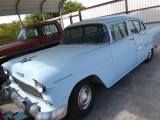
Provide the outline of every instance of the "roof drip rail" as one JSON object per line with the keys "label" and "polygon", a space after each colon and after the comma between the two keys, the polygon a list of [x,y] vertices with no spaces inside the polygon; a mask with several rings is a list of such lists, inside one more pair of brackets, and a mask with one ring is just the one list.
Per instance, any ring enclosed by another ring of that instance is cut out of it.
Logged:
{"label": "roof drip rail", "polygon": [[44,15],[43,11],[43,7],[44,3],[48,0],[43,0],[40,7],[41,8],[41,12],[43,21],[44,23],[46,21]]}
{"label": "roof drip rail", "polygon": [[21,1],[22,0],[18,0],[16,3],[16,11],[19,18],[21,28],[23,28],[23,24],[19,13],[19,7],[18,9],[19,4]]}
{"label": "roof drip rail", "polygon": [[66,1],[67,0],[62,0],[59,4],[59,8],[60,16],[60,20],[62,28],[63,29],[64,29],[64,25],[62,15],[64,4]]}

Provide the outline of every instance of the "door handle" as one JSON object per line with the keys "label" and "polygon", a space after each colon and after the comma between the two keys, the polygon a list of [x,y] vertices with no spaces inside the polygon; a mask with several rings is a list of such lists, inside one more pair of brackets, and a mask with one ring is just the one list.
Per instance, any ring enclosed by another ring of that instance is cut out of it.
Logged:
{"label": "door handle", "polygon": [[134,38],[129,39],[132,40],[134,40]]}

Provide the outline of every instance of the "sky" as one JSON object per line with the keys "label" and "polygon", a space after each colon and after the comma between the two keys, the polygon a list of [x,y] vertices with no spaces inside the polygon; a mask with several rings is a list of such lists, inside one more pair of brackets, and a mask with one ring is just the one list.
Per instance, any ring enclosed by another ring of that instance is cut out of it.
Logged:
{"label": "sky", "polygon": [[[88,7],[103,3],[106,2],[111,1],[113,0],[73,0],[71,1],[76,1],[81,3],[85,6]],[[19,20],[17,15],[13,15],[11,16],[4,16],[0,17],[0,24],[5,23],[11,23],[13,21]],[[25,15],[21,15],[21,16],[22,21],[25,17]]]}

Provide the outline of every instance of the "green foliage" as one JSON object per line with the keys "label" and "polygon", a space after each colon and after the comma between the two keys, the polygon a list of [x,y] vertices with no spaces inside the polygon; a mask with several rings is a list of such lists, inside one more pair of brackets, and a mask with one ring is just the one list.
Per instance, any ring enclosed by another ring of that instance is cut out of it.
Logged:
{"label": "green foliage", "polygon": [[[73,13],[71,12],[80,11],[78,10],[82,9],[86,7],[81,3],[74,1],[75,2],[69,1],[64,4],[63,15],[66,14]],[[27,15],[25,19],[24,24],[27,25],[37,23],[42,21],[42,15],[40,14],[30,14],[32,15]],[[44,16],[46,20],[49,19],[56,17],[58,17],[60,14],[58,12],[54,12],[52,13],[48,13],[44,14]]]}
{"label": "green foliage", "polygon": [[64,4],[63,15],[66,14],[70,13],[81,10],[82,9],[86,7],[83,5],[83,4],[76,1],[72,2],[73,1],[69,1]]}
{"label": "green foliage", "polygon": [[14,22],[16,21],[13,22],[9,24],[0,24],[0,45],[5,44],[12,42],[16,40],[18,35],[19,35],[19,32],[21,28],[20,27],[20,23],[18,22]]}
{"label": "green foliage", "polygon": [[[42,14],[38,13],[39,14],[34,14],[28,15],[25,17],[24,24],[25,26],[28,25],[40,22],[44,19],[42,19]],[[54,12],[52,13],[48,13],[44,14],[44,16],[46,20],[49,19],[56,17],[60,16],[59,15],[59,13],[58,12]]]}
{"label": "green foliage", "polygon": [[[17,39],[18,36],[20,31],[20,24],[21,23],[13,21],[15,22],[13,22],[9,24],[0,24],[0,45],[5,44],[12,42]],[[80,3],[75,1],[74,2],[70,1],[69,1],[65,3],[63,11],[63,14],[66,14],[77,11],[81,9],[85,8],[85,6],[82,6],[84,5]],[[26,16],[24,22],[23,20],[23,25],[26,26],[32,24],[37,23],[42,21],[42,15],[40,14],[31,14]],[[48,13],[44,14],[45,18],[46,19],[50,19],[56,17],[58,17],[60,14],[58,12],[54,12],[52,13]]]}

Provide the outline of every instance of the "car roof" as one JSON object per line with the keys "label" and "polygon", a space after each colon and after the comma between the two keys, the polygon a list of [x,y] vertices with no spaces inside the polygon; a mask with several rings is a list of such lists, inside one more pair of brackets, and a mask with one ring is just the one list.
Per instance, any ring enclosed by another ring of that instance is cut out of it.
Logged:
{"label": "car roof", "polygon": [[59,23],[55,20],[51,21],[49,21],[36,23],[34,24],[28,25],[22,28],[28,28],[36,26],[44,25],[52,23]]}
{"label": "car roof", "polygon": [[112,16],[108,16],[96,18],[91,19],[82,21],[80,22],[78,22],[68,26],[67,28],[70,27],[76,26],[90,24],[94,24],[92,23],[96,24],[94,23],[101,24],[106,24],[118,21],[129,19],[139,19],[139,18],[135,16],[125,15],[116,15]]}

